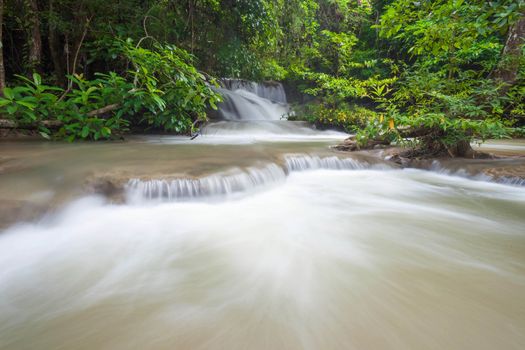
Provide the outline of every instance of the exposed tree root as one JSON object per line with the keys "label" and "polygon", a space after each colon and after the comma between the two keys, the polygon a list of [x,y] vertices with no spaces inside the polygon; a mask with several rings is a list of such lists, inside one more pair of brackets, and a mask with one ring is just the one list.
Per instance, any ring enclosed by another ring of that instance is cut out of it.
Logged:
{"label": "exposed tree root", "polygon": [[[418,145],[414,147],[406,149],[395,154],[391,159],[400,164],[404,164],[410,160],[447,157],[454,158],[489,158],[494,156],[484,153],[474,151],[471,146],[469,140],[461,140],[454,144],[450,145],[443,142],[444,136],[443,131],[434,129],[423,128],[413,129],[403,131],[403,137],[418,137]],[[340,151],[353,151],[366,150],[390,147],[391,141],[384,139],[376,139],[368,140],[365,145],[359,144],[355,137],[352,136],[333,148]]]}

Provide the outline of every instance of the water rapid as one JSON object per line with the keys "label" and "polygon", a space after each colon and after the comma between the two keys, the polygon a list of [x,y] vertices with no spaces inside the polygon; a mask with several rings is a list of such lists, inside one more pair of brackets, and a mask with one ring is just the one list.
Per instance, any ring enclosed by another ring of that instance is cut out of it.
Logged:
{"label": "water rapid", "polygon": [[391,168],[383,164],[370,164],[365,161],[359,161],[352,158],[339,158],[335,156],[324,157],[305,155],[285,155],[282,167],[274,162],[261,167],[249,167],[245,169],[229,169],[229,171],[198,178],[152,179],[145,180],[137,179],[130,179],[126,185],[127,203],[134,203],[154,200],[161,201],[173,201],[198,200],[229,196],[238,194],[245,195],[257,190],[283,183],[291,172],[325,169],[330,170],[352,170],[378,168],[386,169]]}
{"label": "water rapid", "polygon": [[[417,170],[316,170],[293,172],[282,184],[251,195],[229,200],[112,205],[95,196],[78,200],[56,215],[35,223],[15,226],[0,235],[0,348],[5,349],[302,349],[522,349],[525,342],[524,296],[525,278],[524,189]],[[300,161],[290,166],[304,169]]]}

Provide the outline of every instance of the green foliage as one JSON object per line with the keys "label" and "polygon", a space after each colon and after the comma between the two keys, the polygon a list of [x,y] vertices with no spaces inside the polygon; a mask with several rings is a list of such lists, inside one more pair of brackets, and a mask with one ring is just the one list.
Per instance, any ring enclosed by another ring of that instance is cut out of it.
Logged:
{"label": "green foliage", "polygon": [[25,85],[16,86],[11,88],[7,87],[3,89],[3,97],[0,97],[0,114],[6,115],[12,120],[21,125],[29,125],[48,118],[52,115],[53,107],[57,100],[56,92],[61,92],[60,88],[49,86],[42,83],[41,75],[35,73],[32,80],[22,76],[17,76]]}
{"label": "green foliage", "polygon": [[354,133],[372,123],[378,116],[376,112],[361,106],[344,104],[339,105],[335,108],[326,104],[321,104],[311,103],[306,105],[297,111],[299,116],[298,119],[304,119],[314,124],[318,127],[323,128],[335,127],[343,130],[349,133]]}
{"label": "green foliage", "polygon": [[[520,54],[504,55],[507,35],[525,12],[525,0],[438,0],[434,1],[392,0],[248,0],[220,1],[216,0],[122,1],[55,0],[38,2],[38,8],[28,6],[28,2],[6,2],[4,49],[8,79],[11,83],[0,100],[0,112],[19,125],[38,125],[42,134],[68,139],[105,139],[119,136],[129,128],[149,129],[182,133],[189,133],[196,121],[205,119],[207,108],[214,108],[220,98],[211,88],[217,83],[207,75],[258,80],[284,80],[316,100],[297,114],[323,127],[332,126],[355,132],[364,140],[374,137],[384,137],[402,142],[406,129],[426,128],[432,137],[445,144],[474,138],[501,137],[518,134],[525,123],[525,48]],[[35,49],[33,37],[38,31],[45,40],[42,60],[29,53]],[[496,76],[508,67],[519,70],[505,87]],[[45,127],[49,121],[62,124],[59,131]],[[34,70],[44,73],[45,85],[39,74],[27,79]],[[114,38],[133,38],[121,41]]]}
{"label": "green foliage", "polygon": [[135,69],[129,73],[134,82],[134,87],[131,93],[131,97],[140,103],[145,110],[141,120],[151,126],[168,131],[174,131],[178,133],[190,132],[194,120],[206,120],[206,111],[208,107],[216,109],[216,104],[221,101],[221,97],[211,88],[216,84],[215,79],[208,79],[191,64],[193,58],[188,52],[171,45],[165,45],[155,44],[154,49],[147,49],[135,46],[130,39],[122,43],[122,51]]}
{"label": "green foliage", "polygon": [[[344,20],[334,23],[326,23],[323,14],[315,16],[320,28],[310,41],[309,61],[291,67],[294,77],[308,82],[304,92],[316,96],[318,102],[308,109],[312,113],[304,113],[307,119],[318,124],[341,127],[340,118],[347,113],[349,103],[371,106],[378,114],[350,124],[358,125],[359,129],[344,127],[350,131],[358,131],[357,140],[364,145],[371,138],[381,138],[404,143],[408,130],[421,130],[421,136],[416,136],[416,141],[423,145],[438,142],[446,146],[473,139],[500,138],[516,134],[512,128],[524,124],[523,61],[519,81],[508,90],[491,76],[497,66],[502,64],[501,54],[506,33],[511,25],[517,21],[525,6],[525,1],[474,1],[450,0],[428,1],[393,0],[383,9],[379,3],[375,11],[382,11],[378,25],[374,25],[370,3],[361,2],[362,7],[347,0],[320,5]],[[370,49],[370,41],[374,36],[372,30],[376,30],[375,46],[386,39],[387,52]]]}
{"label": "green foliage", "polygon": [[396,125],[402,128],[427,128],[444,144],[451,145],[461,141],[470,141],[475,138],[481,139],[510,137],[511,131],[510,126],[516,123],[517,118],[508,111],[520,112],[520,91],[517,87],[507,94],[503,93],[502,85],[488,77],[498,64],[498,57],[502,47],[500,36],[501,29],[508,26],[515,21],[518,6],[523,6],[525,2],[513,3],[504,1],[494,2],[475,1],[467,3],[461,0],[450,1],[420,2],[397,0],[390,4],[381,18],[380,28],[382,36],[400,41],[409,54],[415,56],[416,60],[413,64],[403,66],[397,82],[393,87],[393,92],[389,99],[381,101],[379,107],[383,109]]}
{"label": "green foliage", "polygon": [[[121,101],[132,101],[130,94],[131,85],[115,73],[111,72],[107,74],[96,74],[97,78],[93,80],[87,80],[81,75],[70,76],[73,83],[73,88],[65,94],[62,102],[56,104],[56,119],[63,125],[53,136],[71,141],[77,139],[89,139],[94,140],[110,138],[114,135],[127,131],[128,121],[124,118],[130,111]],[[116,105],[115,109],[100,115],[92,114],[96,111],[110,105]]]}
{"label": "green foliage", "polygon": [[[134,68],[125,76],[121,76],[114,72],[95,74],[95,79],[88,80],[82,75],[69,76],[71,88],[67,90],[42,84],[41,76],[35,73],[32,80],[18,76],[23,85],[4,89],[4,97],[0,97],[0,114],[6,114],[19,125],[38,125],[41,133],[44,137],[52,136],[71,141],[78,139],[94,140],[111,138],[125,132],[130,123],[145,123],[149,126],[163,130],[184,133],[189,133],[195,120],[206,118],[207,107],[215,108],[221,97],[212,90],[213,78],[209,83],[203,74],[198,72],[191,64],[191,56],[186,52],[173,46],[156,45],[154,50],[133,46],[131,41],[119,42],[120,50]],[[61,127],[53,134],[43,121],[53,120]]]}

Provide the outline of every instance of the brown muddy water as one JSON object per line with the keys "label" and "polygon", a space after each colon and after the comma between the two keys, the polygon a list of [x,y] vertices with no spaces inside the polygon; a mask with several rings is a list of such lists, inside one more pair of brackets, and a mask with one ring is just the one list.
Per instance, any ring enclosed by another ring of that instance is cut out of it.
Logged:
{"label": "brown muddy water", "polygon": [[184,138],[144,136],[120,143],[68,144],[27,141],[0,142],[0,209],[4,228],[0,235],[0,349],[9,349],[489,349],[525,349],[525,187],[490,181],[490,169],[520,169],[525,163],[521,158],[495,160],[433,163],[427,166],[433,170],[400,169],[368,154],[340,154],[328,149],[343,136],[331,134],[263,136],[240,137],[235,130],[225,133],[223,126],[219,137],[201,137],[192,142]]}

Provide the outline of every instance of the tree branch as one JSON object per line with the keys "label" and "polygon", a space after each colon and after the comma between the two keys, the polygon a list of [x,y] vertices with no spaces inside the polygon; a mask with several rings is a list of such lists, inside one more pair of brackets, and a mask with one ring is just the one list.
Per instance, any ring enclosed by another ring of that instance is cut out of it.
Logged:
{"label": "tree branch", "polygon": [[106,106],[92,111],[87,113],[87,116],[91,117],[101,115],[119,108],[120,107],[120,103],[114,103],[116,104],[111,104]]}

